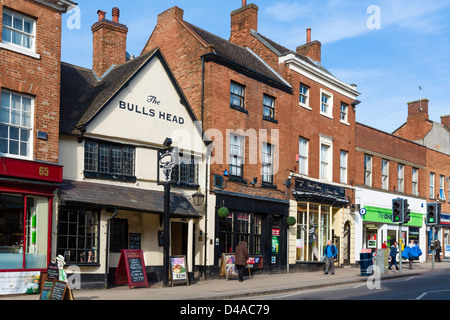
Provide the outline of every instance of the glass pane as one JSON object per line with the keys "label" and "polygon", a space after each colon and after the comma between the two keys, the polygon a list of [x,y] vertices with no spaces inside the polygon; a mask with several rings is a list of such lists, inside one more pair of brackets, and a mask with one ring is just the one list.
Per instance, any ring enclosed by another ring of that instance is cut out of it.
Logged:
{"label": "glass pane", "polygon": [[19,135],[20,131],[19,128],[14,127],[10,127],[10,139],[17,140],[19,140]]}
{"label": "glass pane", "polygon": [[8,153],[8,140],[6,139],[1,139],[0,137],[0,152],[3,153]]}
{"label": "glass pane", "polygon": [[1,106],[9,108],[10,106],[10,102],[11,94],[9,92],[3,91],[1,93]]}
{"label": "glass pane", "polygon": [[22,117],[22,126],[29,128],[31,128],[31,113],[27,112],[23,112]]}
{"label": "glass pane", "polygon": [[12,109],[15,109],[20,110],[21,104],[21,98],[20,96],[15,94],[11,94],[11,105]]}
{"label": "glass pane", "polygon": [[26,97],[22,97],[22,110],[26,112],[31,112],[31,98]]}
{"label": "glass pane", "polygon": [[22,43],[22,35],[21,33],[16,31],[12,31],[12,43],[17,44],[15,45],[20,45],[21,47]]}
{"label": "glass pane", "polygon": [[0,211],[0,232],[0,269],[23,269],[23,252],[24,236],[23,232],[24,228],[24,199],[20,196],[0,194],[0,207],[2,208]]}
{"label": "glass pane", "polygon": [[9,149],[9,153],[12,154],[18,155],[19,153],[19,142],[17,141],[10,141]]}
{"label": "glass pane", "polygon": [[23,156],[27,156],[28,152],[28,144],[26,143],[21,142],[20,145],[20,155]]}
{"label": "glass pane", "polygon": [[0,122],[5,123],[10,123],[10,108],[0,107]]}
{"label": "glass pane", "polygon": [[13,28],[18,30],[23,31],[23,20],[19,18],[15,17],[13,19]]}
{"label": "glass pane", "polygon": [[6,26],[12,27],[12,16],[8,13],[4,12],[3,15],[3,25]]}
{"label": "glass pane", "polygon": [[20,111],[18,110],[12,110],[11,117],[11,124],[18,125],[22,124],[21,123],[20,118]]}
{"label": "glass pane", "polygon": [[28,35],[23,35],[23,46],[29,49],[31,49],[32,45],[32,37]]}
{"label": "glass pane", "polygon": [[30,34],[34,33],[33,32],[33,24],[32,22],[28,20],[24,20],[24,31]]}
{"label": "glass pane", "polygon": [[25,268],[46,268],[47,264],[48,234],[48,214],[49,210],[48,205],[48,199],[43,197],[27,197],[27,203],[31,203],[33,206],[27,208],[27,230],[26,253]]}
{"label": "glass pane", "polygon": [[11,42],[11,38],[12,38],[11,34],[11,30],[4,27],[2,31],[2,40],[5,42]]}
{"label": "glass pane", "polygon": [[22,129],[20,131],[20,141],[24,142],[28,142],[30,138],[30,130]]}
{"label": "glass pane", "polygon": [[6,138],[7,140],[8,136],[8,126],[4,125],[1,125],[0,123],[0,138]]}

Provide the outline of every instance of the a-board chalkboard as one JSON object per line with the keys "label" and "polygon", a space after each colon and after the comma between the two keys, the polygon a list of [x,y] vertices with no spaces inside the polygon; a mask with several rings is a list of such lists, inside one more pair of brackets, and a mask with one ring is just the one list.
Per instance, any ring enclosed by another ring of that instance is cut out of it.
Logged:
{"label": "a-board chalkboard", "polygon": [[59,269],[57,264],[52,262],[50,262],[47,269],[47,279],[52,280],[59,280]]}
{"label": "a-board chalkboard", "polygon": [[44,283],[41,291],[40,300],[74,300],[72,292],[70,288],[66,282],[55,280],[46,280]]}
{"label": "a-board chalkboard", "polygon": [[144,260],[142,250],[122,250],[118,265],[117,271],[116,272],[114,284],[128,284],[129,288],[134,287],[141,287],[143,286],[148,287],[148,284]]}

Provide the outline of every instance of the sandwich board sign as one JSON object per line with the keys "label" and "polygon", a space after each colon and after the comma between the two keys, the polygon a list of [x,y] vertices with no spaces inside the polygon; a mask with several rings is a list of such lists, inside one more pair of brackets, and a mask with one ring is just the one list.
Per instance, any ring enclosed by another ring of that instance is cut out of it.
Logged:
{"label": "sandwich board sign", "polygon": [[130,289],[133,287],[148,287],[148,283],[143,255],[142,250],[122,250],[121,255],[119,259],[118,267],[116,271],[114,284],[117,285],[124,284],[128,284]]}

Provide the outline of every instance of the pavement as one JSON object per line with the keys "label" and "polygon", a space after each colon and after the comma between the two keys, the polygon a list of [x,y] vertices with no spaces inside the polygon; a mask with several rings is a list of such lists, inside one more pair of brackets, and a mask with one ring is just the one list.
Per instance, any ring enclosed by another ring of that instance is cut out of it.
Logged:
{"label": "pavement", "polygon": [[[261,295],[288,292],[348,284],[365,282],[373,280],[376,276],[362,276],[360,267],[337,267],[334,275],[325,275],[322,271],[312,272],[278,273],[271,274],[261,273],[252,274],[251,280],[247,274],[242,283],[237,280],[215,279],[200,280],[190,285],[177,285],[173,287],[164,287],[162,283],[150,283],[148,288],[130,288],[126,285],[106,289],[94,290],[73,290],[74,300],[119,300],[123,301],[130,300],[201,300],[230,300]],[[450,271],[450,262],[434,262],[434,270],[431,262],[421,263],[415,262],[412,270],[408,270],[408,263],[402,263],[402,271],[390,270],[385,274],[379,274],[381,281],[394,278],[421,275],[429,272]],[[0,300],[39,300],[39,295],[16,295],[14,296],[0,296]]]}

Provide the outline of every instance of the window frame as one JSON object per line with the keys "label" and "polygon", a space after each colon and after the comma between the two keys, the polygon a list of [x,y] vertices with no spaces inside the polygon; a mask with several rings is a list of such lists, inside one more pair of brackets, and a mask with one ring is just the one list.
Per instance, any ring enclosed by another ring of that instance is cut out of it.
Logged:
{"label": "window frame", "polygon": [[400,192],[404,193],[404,177],[405,165],[399,163],[397,167],[397,191]]}
{"label": "window frame", "polygon": [[[299,88],[299,105],[309,110],[311,110],[310,103],[310,99],[309,95],[310,91],[310,87],[304,84],[305,83],[300,83]],[[302,88],[303,88],[305,92],[303,92]],[[304,102],[301,100],[305,100]]]}
{"label": "window frame", "polygon": [[373,163],[372,165],[373,158],[371,155],[365,154],[364,157],[364,185],[367,186],[372,187],[372,171]]}
{"label": "window frame", "polygon": [[382,158],[381,173],[381,180],[382,178],[381,185],[383,190],[389,190],[389,167],[390,163],[389,160],[383,159]]}
{"label": "window frame", "polygon": [[[321,89],[320,90],[320,114],[327,117],[331,119],[333,119],[333,94],[325,90]],[[326,102],[326,104],[323,100],[324,95],[325,96],[328,98]],[[324,112],[324,107],[323,109],[324,104],[326,106],[326,110]]]}
{"label": "window frame", "polygon": [[[233,109],[246,113],[248,113],[248,110],[246,110],[245,105],[245,86],[237,82],[231,80],[230,85],[230,107]],[[232,89],[234,88],[238,88],[240,92],[235,92],[237,91]],[[239,104],[232,103],[238,99],[239,103]]]}
{"label": "window frame", "polygon": [[[345,184],[347,184],[348,180],[348,151],[342,150],[340,150],[340,183]],[[344,154],[344,158],[343,160],[343,156]],[[344,159],[344,164],[343,162]]]}
{"label": "window frame", "polygon": [[413,167],[412,170],[412,195],[417,196],[419,196],[419,192],[418,188],[419,184],[419,169]]}
{"label": "window frame", "polygon": [[[299,165],[299,174],[302,174],[307,176],[309,173],[309,165],[308,161],[309,159],[309,139],[307,139],[303,137],[299,137],[299,157],[298,161]],[[302,140],[304,143],[304,148],[302,148]],[[301,153],[303,149],[304,153]]]}
{"label": "window frame", "polygon": [[[278,123],[275,119],[275,110],[276,98],[267,94],[263,94],[263,119],[266,120],[273,122]],[[271,102],[269,106],[268,104],[267,106],[266,101],[270,101]],[[268,110],[270,115],[266,115],[266,110]]]}
{"label": "window frame", "polygon": [[[5,92],[9,95],[9,107],[4,106],[4,100],[3,102],[0,96],[0,115],[1,115],[3,108],[9,109],[9,115],[8,113],[9,123],[0,121],[0,125],[8,126],[8,132],[6,140],[8,141],[7,152],[0,152],[0,155],[3,155],[14,158],[29,160],[33,158],[34,148],[34,122],[35,102],[35,98],[29,95],[23,94],[1,88],[0,93],[2,97]],[[10,153],[10,140],[17,141],[18,145],[18,154]],[[19,125],[12,123],[13,110],[19,110]],[[20,105],[19,109],[13,109],[13,96],[16,96],[20,98]],[[29,113],[30,128],[23,124],[24,117],[24,113]],[[17,128],[19,137],[16,139],[11,139],[11,128]],[[24,111],[23,98],[29,99],[30,103],[29,107],[30,111]],[[22,156],[20,150],[22,142],[27,144],[27,154]],[[21,140],[21,136],[24,130],[28,131],[28,141]]]}
{"label": "window frame", "polygon": [[[320,136],[319,151],[319,178],[327,182],[333,182],[333,138],[322,135]],[[322,147],[327,146],[326,159],[323,159],[323,152]],[[326,167],[322,166],[326,163]],[[326,170],[323,169],[326,168]]]}
{"label": "window frame", "polygon": [[445,177],[444,175],[440,175],[439,180],[439,199],[443,201],[447,200],[446,199],[445,192]]}
{"label": "window frame", "polygon": [[178,187],[185,188],[198,189],[199,185],[199,165],[201,161],[199,157],[197,157],[193,154],[189,154],[189,163],[185,163],[186,159],[184,155],[180,160],[180,164],[174,167],[172,171],[172,175],[171,179],[174,185]]}
{"label": "window frame", "polygon": [[[262,151],[262,184],[268,186],[272,186],[273,184],[273,178],[274,172],[273,174],[274,154],[274,145],[271,144],[263,141],[261,153]],[[271,161],[266,161],[269,160]]]}
{"label": "window frame", "polygon": [[430,184],[429,193],[430,191],[429,197],[430,199],[434,199],[435,197],[434,191],[435,185],[435,173],[431,172],[430,173],[430,178],[429,180]]}
{"label": "window frame", "polygon": [[[343,102],[341,102],[340,111],[340,122],[344,124],[349,124],[348,120],[349,106],[349,105]],[[343,107],[345,107],[345,109],[343,112]],[[343,116],[344,114],[344,118],[343,120]]]}
{"label": "window frame", "polygon": [[[19,12],[7,8],[3,8],[2,36],[0,44],[0,47],[23,54],[39,59],[40,55],[36,53],[37,26],[37,19],[33,17],[25,15]],[[29,33],[23,30],[20,30],[14,27],[14,19],[22,19],[22,25],[23,27],[26,21],[32,25],[32,33]],[[20,33],[22,41],[20,45],[13,42],[13,32]],[[23,45],[23,39],[23,35],[30,37],[31,44],[30,48]],[[5,25],[5,14],[11,15],[12,26]],[[4,36],[6,30],[10,30],[11,41],[6,40]]]}
{"label": "window frame", "polygon": [[[85,177],[92,178],[109,179],[132,182],[136,181],[135,171],[136,169],[136,148],[131,145],[115,143],[91,139],[86,139],[84,143],[84,168],[83,173]],[[120,148],[121,154],[121,173],[113,172],[112,167],[113,169],[112,152],[113,148]],[[126,149],[130,149],[132,154],[132,162],[131,174],[124,173],[124,168],[125,164],[124,160],[124,156]],[[96,166],[92,169],[90,168],[86,168],[88,159],[86,156],[88,151],[87,148],[88,144],[94,144],[94,150],[92,153],[94,156],[92,165]],[[101,148],[106,147],[108,152],[106,160],[102,157]],[[107,164],[107,170],[103,169],[102,163]]]}
{"label": "window frame", "polygon": [[[230,177],[234,177],[240,179],[244,179],[245,150],[245,136],[239,135],[234,133],[230,133],[229,138],[229,173]],[[240,152],[237,154],[235,154],[234,150],[238,150]],[[236,174],[240,170],[241,175]],[[236,140],[237,144],[232,143]],[[235,164],[233,160],[237,160]]]}

